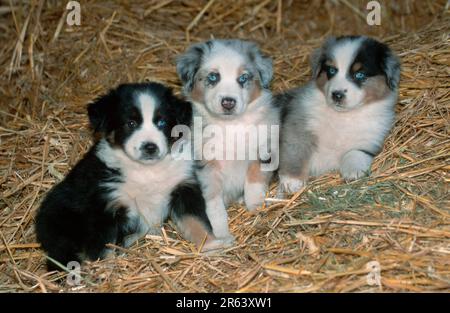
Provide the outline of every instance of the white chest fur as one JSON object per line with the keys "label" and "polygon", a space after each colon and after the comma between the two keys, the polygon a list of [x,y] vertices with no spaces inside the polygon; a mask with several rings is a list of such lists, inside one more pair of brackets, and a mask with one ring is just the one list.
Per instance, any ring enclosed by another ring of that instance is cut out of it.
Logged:
{"label": "white chest fur", "polygon": [[337,169],[344,154],[353,149],[359,149],[371,151],[378,149],[376,147],[382,146],[384,139],[391,127],[394,116],[392,106],[395,99],[391,98],[364,106],[348,112],[338,112],[326,104],[322,94],[318,90],[307,105],[307,110],[309,118],[308,128],[317,138],[317,147],[310,160],[309,166],[311,175],[319,175],[330,170]]}
{"label": "white chest fur", "polygon": [[100,143],[97,155],[109,168],[116,168],[120,170],[122,175],[122,182],[105,183],[105,185],[113,189],[110,195],[112,202],[121,204],[129,208],[131,215],[140,215],[144,223],[150,228],[159,227],[168,215],[169,211],[168,205],[170,199],[170,195],[174,188],[183,181],[189,179],[192,167],[190,161],[175,160],[168,154],[163,160],[151,165],[144,165],[129,159],[121,149],[113,149],[106,143]]}
{"label": "white chest fur", "polygon": [[[204,129],[203,136],[202,145],[195,147],[196,159],[206,162],[214,162],[214,165],[209,169],[215,172],[208,175],[209,179],[220,180],[219,182],[215,181],[214,184],[219,184],[218,188],[222,189],[224,202],[229,204],[240,199],[243,194],[246,175],[250,164],[259,159],[260,153],[268,152],[272,150],[271,141],[271,127],[278,127],[279,119],[277,109],[270,105],[271,98],[270,93],[260,99],[242,115],[228,120],[211,117],[205,110],[202,104],[195,102],[195,115],[202,118],[203,128]],[[230,153],[228,138],[229,133],[237,134],[235,145],[234,153]],[[212,125],[221,132],[222,136],[207,136],[205,129]],[[208,153],[210,147],[221,147],[222,150],[220,158],[211,158],[211,154]],[[264,127],[267,131],[267,140],[262,140],[260,131]],[[244,155],[238,153],[238,149],[242,148],[242,143],[245,145]],[[276,138],[276,147],[278,150],[278,138]],[[250,132],[256,136],[249,136]],[[243,142],[238,142],[243,138]]]}

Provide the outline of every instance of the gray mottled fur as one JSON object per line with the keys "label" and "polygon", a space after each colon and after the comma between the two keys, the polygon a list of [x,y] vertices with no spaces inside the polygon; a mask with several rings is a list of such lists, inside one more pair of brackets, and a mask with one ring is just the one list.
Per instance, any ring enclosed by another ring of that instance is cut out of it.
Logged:
{"label": "gray mottled fur", "polygon": [[[192,101],[194,116],[202,118],[203,126],[215,125],[223,129],[227,127],[235,129],[241,127],[265,125],[279,125],[279,109],[273,105],[271,92],[269,86],[273,75],[272,60],[262,54],[255,43],[238,40],[211,40],[202,43],[194,44],[184,53],[177,58],[177,72],[182,82],[185,96]],[[226,207],[232,203],[243,200],[248,210],[254,210],[263,203],[266,192],[273,170],[269,170],[260,173],[261,177],[256,181],[252,181],[248,174],[251,165],[256,161],[262,166],[263,160],[248,160],[214,160],[210,162],[204,162],[196,171],[201,185],[207,208],[206,210],[215,236],[228,241],[232,240],[228,227]],[[224,115],[218,98],[231,93],[237,97],[236,107],[242,109],[236,114]],[[256,88],[257,92],[255,97],[249,93],[254,90],[238,84],[238,73],[243,69],[252,76],[252,88]],[[206,77],[210,69],[212,59],[222,78],[216,85],[208,85]],[[203,95],[199,97],[192,98],[193,92],[198,85]],[[278,146],[269,152],[274,156],[270,160],[278,160]],[[263,146],[268,144],[272,148],[269,141],[251,149],[260,153]],[[220,139],[206,138],[203,143],[219,143]],[[223,86],[222,81],[226,82]]]}
{"label": "gray mottled fur", "polygon": [[252,42],[233,39],[225,40],[209,40],[205,42],[195,44],[189,47],[186,52],[178,57],[176,63],[176,70],[183,84],[184,91],[186,94],[192,91],[194,84],[196,75],[203,61],[213,50],[216,43],[228,46],[239,52],[243,55],[249,58],[248,64],[255,64],[255,69],[259,75],[259,80],[262,87],[268,89],[273,76],[272,59],[261,54],[256,44]]}
{"label": "gray mottled fur", "polygon": [[282,175],[288,174],[298,176],[302,174],[303,168],[314,150],[316,145],[316,136],[304,127],[307,123],[309,118],[308,114],[304,107],[298,104],[302,99],[303,95],[306,91],[304,87],[285,92],[274,97],[274,101],[281,109],[280,153],[280,159],[279,174]]}
{"label": "gray mottled fur", "polygon": [[[286,185],[280,182],[279,192],[281,196],[284,191],[295,192],[284,186],[291,184],[297,188],[303,186],[300,180],[306,178],[305,175],[311,174],[310,159],[313,154],[317,155],[322,134],[311,131],[313,121],[317,122],[317,115],[320,110],[315,110],[314,106],[325,105],[325,98],[320,97],[321,93],[317,87],[315,80],[319,75],[322,62],[326,59],[331,50],[340,42],[340,38],[331,37],[323,45],[312,53],[310,61],[312,73],[312,79],[304,86],[275,96],[274,99],[277,106],[281,107],[281,120],[282,124],[280,136],[280,156],[279,177],[285,179]],[[370,165],[374,155],[378,154],[381,150],[384,140],[393,124],[394,118],[394,107],[396,102],[400,77],[400,61],[388,48],[384,69],[387,83],[391,91],[384,101],[376,105],[381,107],[374,115],[359,116],[364,120],[353,120],[357,124],[364,124],[366,119],[371,119],[371,123],[375,122],[379,126],[372,131],[379,132],[368,135],[362,134],[368,138],[373,138],[363,144],[357,143],[352,144],[352,140],[359,140],[361,134],[355,133],[353,138],[348,138],[348,145],[352,147],[341,155],[340,167],[327,169],[340,169],[341,173],[345,179],[353,179],[361,177],[370,169]],[[286,180],[287,176],[297,179],[300,183]],[[368,37],[353,37],[352,39],[363,40]],[[329,120],[331,126],[335,121]]]}

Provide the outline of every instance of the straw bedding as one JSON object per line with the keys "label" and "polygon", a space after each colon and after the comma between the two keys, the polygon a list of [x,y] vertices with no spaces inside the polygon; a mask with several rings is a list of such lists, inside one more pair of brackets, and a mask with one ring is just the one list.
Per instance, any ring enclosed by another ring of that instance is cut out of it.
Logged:
{"label": "straw bedding", "polygon": [[[449,195],[450,145],[449,129],[450,85],[449,7],[447,1],[382,1],[382,25],[369,27],[365,21],[365,1],[336,0],[332,1],[218,1],[81,1],[81,26],[66,26],[65,1],[1,1],[0,4],[0,229],[0,292],[167,292],[171,291],[194,292],[273,292],[450,291],[450,199]],[[175,73],[174,58],[191,43],[214,37],[236,37],[257,41],[265,52],[274,57],[275,75],[272,88],[277,91],[296,86],[309,78],[308,56],[329,34],[366,33],[387,42],[401,56],[402,73],[396,123],[381,154],[375,159],[372,177],[349,184],[343,183],[337,173],[313,178],[308,187],[285,201],[272,201],[252,215],[237,205],[229,209],[231,230],[237,239],[235,247],[212,254],[198,254],[193,245],[181,239],[170,223],[165,224],[162,237],[147,237],[129,249],[116,248],[116,257],[89,263],[82,267],[82,285],[75,287],[57,281],[61,274],[46,273],[44,255],[36,242],[34,231],[34,215],[44,194],[67,173],[92,143],[85,110],[87,102],[120,82],[155,80],[171,85],[179,94],[180,84]],[[378,262],[381,269],[379,285],[370,284],[367,277],[371,260]]]}

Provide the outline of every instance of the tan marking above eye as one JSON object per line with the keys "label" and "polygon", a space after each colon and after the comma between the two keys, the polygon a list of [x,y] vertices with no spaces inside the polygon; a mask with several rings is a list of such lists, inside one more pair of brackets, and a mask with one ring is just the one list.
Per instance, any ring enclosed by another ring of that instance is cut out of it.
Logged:
{"label": "tan marking above eye", "polygon": [[364,84],[363,89],[365,90],[366,94],[364,101],[364,104],[369,104],[373,102],[381,100],[387,97],[390,91],[385,78],[383,75],[376,75],[378,76],[369,77]]}
{"label": "tan marking above eye", "polygon": [[327,66],[333,67],[337,68],[336,63],[333,61],[335,60],[327,59],[324,64]]}
{"label": "tan marking above eye", "polygon": [[238,68],[237,73],[237,77],[239,77],[243,74],[245,73],[249,74],[249,72],[244,65],[242,65]]}
{"label": "tan marking above eye", "polygon": [[220,71],[216,68],[213,68],[209,69],[210,70],[204,72],[204,78],[207,79],[208,77],[208,75],[213,74],[213,73],[219,76],[220,78],[221,76],[221,75]]}
{"label": "tan marking above eye", "polygon": [[206,80],[209,74],[211,73],[215,73],[220,75],[220,73],[218,69],[214,67],[215,68],[203,68],[199,70],[198,71],[196,74],[196,80],[198,81],[202,81]]}
{"label": "tan marking above eye", "polygon": [[351,70],[352,68],[352,72],[356,72],[362,69],[363,65],[361,62],[357,62],[353,64]]}

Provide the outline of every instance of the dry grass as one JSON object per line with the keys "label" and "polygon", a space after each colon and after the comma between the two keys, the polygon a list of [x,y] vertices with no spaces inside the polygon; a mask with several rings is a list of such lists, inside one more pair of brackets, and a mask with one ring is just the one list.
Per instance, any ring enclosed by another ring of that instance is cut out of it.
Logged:
{"label": "dry grass", "polygon": [[[450,200],[448,187],[450,163],[449,111],[450,107],[450,79],[449,12],[445,1],[401,1],[396,5],[382,0],[383,17],[381,26],[369,27],[361,16],[365,11],[365,1],[180,1],[119,1],[107,4],[96,1],[82,1],[81,27],[65,25],[64,1],[36,1],[0,1],[0,154],[0,292],[31,291],[163,292],[169,291],[208,292],[232,291],[267,292],[450,291]],[[213,37],[238,37],[257,41],[265,52],[274,57],[275,71],[274,90],[278,91],[301,84],[309,78],[308,55],[329,34],[344,34],[354,32],[369,34],[388,42],[400,55],[403,65],[397,121],[381,155],[376,158],[372,177],[345,185],[335,173],[317,178],[304,190],[285,202],[274,202],[252,214],[237,206],[229,209],[232,233],[237,237],[237,246],[213,255],[198,254],[193,246],[178,236],[170,224],[165,224],[164,237],[148,237],[129,250],[118,249],[116,258],[87,264],[83,269],[83,285],[74,289],[57,281],[57,274],[45,272],[45,258],[35,241],[34,214],[44,194],[65,175],[91,144],[84,106],[90,99],[121,82],[152,80],[162,81],[180,90],[174,67],[174,57],[191,43]],[[366,277],[370,260],[381,263],[381,286],[368,286]]]}

